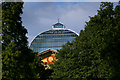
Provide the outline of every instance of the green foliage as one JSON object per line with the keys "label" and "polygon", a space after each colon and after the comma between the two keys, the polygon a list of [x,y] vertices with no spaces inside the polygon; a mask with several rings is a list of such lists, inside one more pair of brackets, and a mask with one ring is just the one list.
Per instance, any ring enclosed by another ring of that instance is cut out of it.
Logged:
{"label": "green foliage", "polygon": [[23,13],[22,10],[23,6],[23,2],[6,2],[2,3],[2,31],[3,37],[2,35],[3,43],[3,51],[7,45],[14,41],[15,43],[15,51],[18,50],[23,50],[25,46],[26,48],[27,46],[27,39],[26,35],[27,31],[24,27],[23,25],[22,27],[21,14]]}
{"label": "green foliage", "polygon": [[37,55],[39,54],[35,53],[33,54],[35,54],[34,57],[34,62],[29,65],[33,68],[32,69],[33,77],[32,75],[33,79],[45,79],[46,75],[45,77],[45,71],[46,71],[43,65],[41,65],[42,61],[41,63],[41,57]]}
{"label": "green foliage", "polygon": [[2,26],[1,28],[2,22],[2,4],[0,4],[0,79],[2,79],[2,45],[1,40],[2,42],[2,35],[1,37],[2,31]]}
{"label": "green foliage", "polygon": [[34,52],[28,48],[27,44],[28,44],[26,35],[27,31],[24,27],[23,25],[22,27],[21,14],[23,13],[22,10],[23,6],[23,2],[5,2],[3,3],[2,4],[2,51],[3,49],[2,54],[2,74],[3,72],[2,77],[4,79],[16,80],[21,79],[40,79],[47,76],[42,76],[44,75],[46,71],[45,72],[44,66],[41,65],[41,61],[39,57],[36,53],[32,53]]}
{"label": "green foliage", "polygon": [[14,43],[10,43],[12,44],[7,46],[5,51],[2,52],[2,56],[3,58],[2,63],[3,61],[2,66],[3,71],[2,74],[3,75],[2,78],[5,79],[16,79],[20,77],[21,75],[17,72],[15,71],[21,71],[19,70],[18,69],[16,65],[18,64],[18,61],[16,59],[21,52],[20,51],[16,51],[15,53],[12,52],[12,48],[16,47],[15,46]]}
{"label": "green foliage", "polygon": [[22,14],[23,2],[5,2],[3,3],[2,4],[2,51],[3,49],[2,53],[3,57],[2,55],[2,68],[3,66],[2,73],[3,71],[2,78],[5,79],[13,79],[24,78],[28,79],[26,78],[31,78],[32,74],[33,73],[29,73],[27,72],[31,71],[31,67],[28,65],[34,60],[32,60],[34,57],[32,51],[28,49],[27,44],[27,39],[26,35],[27,31],[22,25],[21,17],[20,15]]}
{"label": "green foliage", "polygon": [[52,65],[51,65],[54,70],[54,71],[51,77],[54,78],[71,78],[90,79],[101,79],[105,78],[108,79],[112,78],[115,79],[119,79],[120,69],[120,57],[119,59],[120,53],[119,55],[120,49],[119,50],[120,42],[120,4],[119,4],[113,8],[113,3],[107,2],[102,2],[98,11],[98,14],[93,17],[90,17],[90,21],[88,22],[86,22],[85,29],[81,31],[79,35],[75,40],[74,42],[70,43],[68,43],[65,45],[63,47],[56,56],[59,59]]}
{"label": "green foliage", "polygon": [[75,61],[78,61],[78,56],[77,58],[78,55],[74,53],[73,54],[73,50],[74,48],[72,46],[73,44],[69,42],[66,44],[65,44],[61,50],[60,49],[58,54],[56,54],[56,56],[58,59],[55,63],[50,65],[54,71],[52,74],[51,78],[78,78],[78,75],[74,75],[80,72],[78,72],[79,68],[79,65],[75,65],[78,63]]}

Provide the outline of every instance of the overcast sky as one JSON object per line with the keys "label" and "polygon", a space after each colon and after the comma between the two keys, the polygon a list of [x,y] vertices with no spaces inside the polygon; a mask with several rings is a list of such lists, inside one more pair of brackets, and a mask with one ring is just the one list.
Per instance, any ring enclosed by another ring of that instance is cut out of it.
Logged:
{"label": "overcast sky", "polygon": [[50,29],[52,29],[52,25],[56,23],[58,19],[59,18],[60,18],[60,22],[64,24],[65,25],[67,29],[71,29],[78,33],[80,32],[80,30],[84,29],[85,23],[87,21],[89,21],[89,16],[95,16],[93,15],[97,14],[97,10],[99,9],[100,3],[101,2],[26,2],[25,1],[24,6],[22,17],[23,24],[28,31],[28,37],[29,45],[30,43],[33,39],[34,37],[40,33]]}
{"label": "overcast sky", "polygon": [[[29,2],[107,2],[105,1],[114,2],[118,2],[120,0],[24,0],[22,1]],[[18,0],[18,1],[19,1],[20,0]]]}

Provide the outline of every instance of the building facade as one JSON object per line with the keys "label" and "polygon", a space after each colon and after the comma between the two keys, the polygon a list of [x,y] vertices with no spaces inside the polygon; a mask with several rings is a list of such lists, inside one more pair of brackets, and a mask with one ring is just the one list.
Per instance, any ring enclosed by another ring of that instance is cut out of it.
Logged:
{"label": "building facade", "polygon": [[36,52],[40,53],[45,51],[51,49],[55,50],[60,49],[62,48],[62,44],[63,45],[69,41],[70,42],[71,42],[79,35],[77,33],[69,29],[65,29],[65,26],[61,23],[58,21],[58,23],[54,24],[52,27],[52,29],[41,33],[34,38],[30,45],[30,49],[31,49],[35,52]]}

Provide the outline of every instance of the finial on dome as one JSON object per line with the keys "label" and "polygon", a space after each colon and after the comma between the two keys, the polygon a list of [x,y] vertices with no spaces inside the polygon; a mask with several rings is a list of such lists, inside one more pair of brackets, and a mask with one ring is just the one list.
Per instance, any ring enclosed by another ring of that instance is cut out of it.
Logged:
{"label": "finial on dome", "polygon": [[60,24],[59,19],[58,17],[58,22],[52,26],[53,29],[57,29],[57,30],[61,29],[65,29],[65,27],[61,22]]}
{"label": "finial on dome", "polygon": [[58,19],[58,24],[59,22],[59,17]]}

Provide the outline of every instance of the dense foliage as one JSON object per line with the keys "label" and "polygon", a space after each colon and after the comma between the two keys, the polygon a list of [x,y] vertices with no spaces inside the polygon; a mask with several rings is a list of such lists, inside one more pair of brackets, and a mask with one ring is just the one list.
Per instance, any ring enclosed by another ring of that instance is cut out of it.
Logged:
{"label": "dense foliage", "polygon": [[22,7],[23,3],[21,1],[20,3],[14,2],[6,2],[2,3],[2,51],[3,49],[2,54],[2,68],[3,72],[2,73],[3,79],[12,79],[25,78],[29,78],[32,74],[33,73],[29,73],[27,72],[31,71],[29,64],[32,61],[33,57],[32,57],[33,55],[29,49],[28,50],[27,43],[27,39],[26,35],[27,31],[22,25],[21,17],[22,11]]}
{"label": "dense foliage", "polygon": [[1,28],[2,22],[2,5],[0,5],[0,79],[2,79],[2,45],[1,40],[2,42],[2,35],[1,37],[2,31],[2,26]]}
{"label": "dense foliage", "polygon": [[75,78],[88,79],[92,79],[94,78],[96,79],[103,78],[101,79],[105,78],[110,79],[108,78],[119,79],[120,77],[119,78],[120,70],[120,57],[119,59],[120,53],[119,45],[120,47],[120,4],[118,3],[115,7],[114,9],[113,4],[114,3],[106,2],[102,2],[98,11],[97,15],[93,16],[95,17],[90,17],[90,21],[88,22],[86,22],[85,29],[81,31],[79,35],[75,40],[74,42],[70,43],[69,42],[65,45],[63,47],[56,56],[59,59],[51,66],[54,70],[54,72],[52,74],[51,78]]}
{"label": "dense foliage", "polygon": [[3,2],[2,5],[2,79],[18,80],[19,79],[35,79],[44,78],[48,77],[43,75],[46,74],[47,76],[45,69],[44,70],[44,66],[41,65],[41,58],[36,54],[38,53],[33,53],[33,51],[28,48],[28,43],[26,35],[27,34],[27,30],[22,26],[21,15],[23,13],[22,10],[23,6],[23,2]]}

